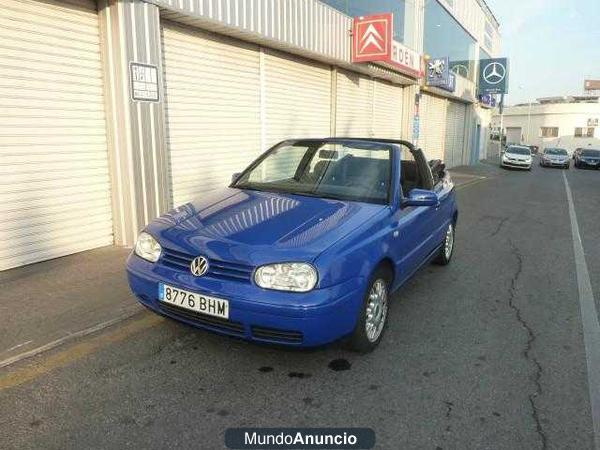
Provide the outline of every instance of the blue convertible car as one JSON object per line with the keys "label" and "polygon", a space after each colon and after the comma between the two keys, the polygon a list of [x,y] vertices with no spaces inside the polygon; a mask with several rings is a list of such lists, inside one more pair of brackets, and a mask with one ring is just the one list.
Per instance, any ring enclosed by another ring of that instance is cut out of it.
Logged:
{"label": "blue convertible car", "polygon": [[330,138],[284,141],[269,150],[235,178],[228,188],[209,193],[152,221],[140,235],[126,266],[131,288],[142,304],[158,313],[185,323],[220,333],[257,341],[298,346],[317,346],[346,336],[353,348],[363,352],[372,350],[381,340],[387,321],[390,295],[423,265],[433,261],[443,265],[449,263],[453,253],[457,210],[453,183],[441,163],[432,168],[421,151],[408,142],[395,140]]}

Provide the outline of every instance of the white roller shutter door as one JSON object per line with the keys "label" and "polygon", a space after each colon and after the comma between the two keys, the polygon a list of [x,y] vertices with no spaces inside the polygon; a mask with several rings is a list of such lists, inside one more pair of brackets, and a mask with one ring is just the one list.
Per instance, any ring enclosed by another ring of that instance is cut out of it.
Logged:
{"label": "white roller shutter door", "polygon": [[374,104],[373,79],[356,73],[339,70],[337,74],[336,115],[336,135],[340,137],[369,137],[373,136],[373,122]]}
{"label": "white roller shutter door", "polygon": [[506,141],[507,143],[520,144],[522,135],[523,135],[521,127],[507,127],[506,130]]}
{"label": "white roller shutter door", "polygon": [[165,94],[166,100],[167,133],[173,205],[180,205],[211,190],[223,187],[229,184],[232,174],[243,170],[261,152],[260,89],[260,53],[258,47],[222,36],[201,31],[171,23],[165,22],[163,29]]}
{"label": "white roller shutter door", "polygon": [[447,126],[446,120],[447,116],[447,100],[426,94],[421,96],[420,105],[420,136],[419,143],[423,150],[428,160],[437,159],[444,160],[444,154],[446,130]]}
{"label": "white roller shutter door", "polygon": [[374,80],[373,133],[375,137],[379,138],[400,139],[402,132],[402,113],[403,91],[402,87],[384,81]]}
{"label": "white roller shutter door", "polygon": [[465,131],[466,109],[466,105],[462,103],[452,101],[448,101],[447,115],[446,134],[445,159],[447,168],[462,165],[463,150],[465,143]]}
{"label": "white roller shutter door", "polygon": [[264,50],[264,94],[266,119],[265,123],[266,147],[270,147],[280,141],[287,139],[312,137],[321,138],[330,137],[331,111],[331,71],[328,66],[270,50]]}
{"label": "white roller shutter door", "polygon": [[0,270],[112,244],[112,227],[109,174],[98,22],[95,1],[41,2],[30,0],[0,0]]}

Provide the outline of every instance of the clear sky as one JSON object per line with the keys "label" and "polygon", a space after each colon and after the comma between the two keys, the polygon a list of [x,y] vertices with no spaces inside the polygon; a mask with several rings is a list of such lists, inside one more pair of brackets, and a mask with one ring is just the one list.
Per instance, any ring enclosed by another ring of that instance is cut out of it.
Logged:
{"label": "clear sky", "polygon": [[502,55],[510,58],[510,77],[509,94],[506,99],[506,104],[511,104],[532,101],[539,97],[579,94],[583,93],[583,83],[586,78],[600,79],[600,0],[486,0],[500,24],[502,37]]}

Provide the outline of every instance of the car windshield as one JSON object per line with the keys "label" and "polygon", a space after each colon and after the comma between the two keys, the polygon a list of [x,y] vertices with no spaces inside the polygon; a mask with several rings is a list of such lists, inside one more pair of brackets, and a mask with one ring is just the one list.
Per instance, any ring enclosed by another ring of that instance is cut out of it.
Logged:
{"label": "car windshield", "polygon": [[552,155],[568,155],[567,151],[563,149],[546,149],[545,152],[545,154]]}
{"label": "car windshield", "polygon": [[334,199],[384,204],[388,202],[391,175],[392,157],[390,147],[383,144],[366,142],[335,143],[320,141],[299,141],[292,143],[284,143],[274,148],[243,173],[232,186],[236,188],[295,194]]}
{"label": "car windshield", "polygon": [[600,150],[583,150],[581,153],[582,156],[587,157],[600,157]]}
{"label": "car windshield", "polygon": [[524,147],[518,147],[514,146],[516,147],[508,147],[506,151],[507,153],[521,155],[530,155],[532,151],[528,148]]}

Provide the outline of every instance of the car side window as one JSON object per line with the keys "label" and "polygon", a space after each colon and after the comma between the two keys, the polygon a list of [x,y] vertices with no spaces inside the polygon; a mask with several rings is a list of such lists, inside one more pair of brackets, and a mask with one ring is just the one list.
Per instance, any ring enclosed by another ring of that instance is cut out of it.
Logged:
{"label": "car side window", "polygon": [[441,160],[433,160],[428,163],[430,169],[432,174],[434,187],[443,182],[444,170],[444,166]]}
{"label": "car side window", "polygon": [[421,150],[417,150],[411,153],[408,149],[403,149],[401,160],[401,184],[403,195],[407,196],[412,189],[424,189],[431,190],[434,185],[434,181],[433,176],[425,157]]}

